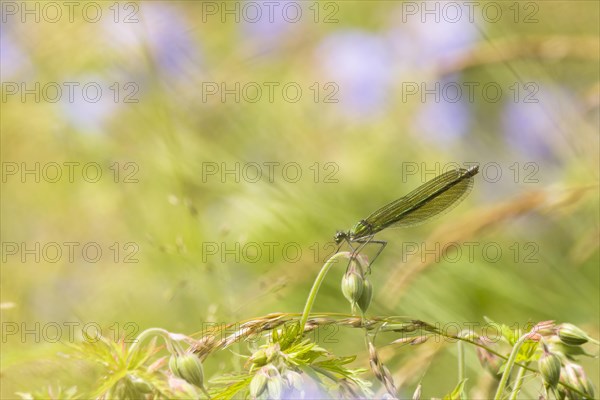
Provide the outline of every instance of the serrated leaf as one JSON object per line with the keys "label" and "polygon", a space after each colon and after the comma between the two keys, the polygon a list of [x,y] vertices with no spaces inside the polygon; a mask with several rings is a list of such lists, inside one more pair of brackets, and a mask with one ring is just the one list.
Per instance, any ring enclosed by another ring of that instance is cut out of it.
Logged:
{"label": "serrated leaf", "polygon": [[502,324],[500,324],[500,330],[503,338],[512,346],[516,345],[515,344],[519,339],[519,332],[513,329],[506,325]]}
{"label": "serrated leaf", "polygon": [[288,348],[297,343],[302,338],[299,334],[301,328],[298,321],[294,321],[293,323],[289,323],[285,324],[280,328],[273,330],[273,342],[279,344],[282,351],[284,351]]}
{"label": "serrated leaf", "polygon": [[317,364],[322,367],[327,367],[330,365],[343,365],[348,364],[352,362],[356,359],[357,355],[352,355],[354,356],[338,357],[324,360],[318,363]]}
{"label": "serrated leaf", "polygon": [[535,357],[537,348],[538,348],[539,342],[530,340],[526,340],[521,346],[517,355],[516,362],[526,362],[533,361],[534,357]]}
{"label": "serrated leaf", "polygon": [[[240,391],[245,390],[247,391],[254,375],[243,374],[241,375],[224,375],[210,381],[210,392],[212,399],[219,400],[226,400],[233,399]],[[218,387],[222,385],[222,389]]]}

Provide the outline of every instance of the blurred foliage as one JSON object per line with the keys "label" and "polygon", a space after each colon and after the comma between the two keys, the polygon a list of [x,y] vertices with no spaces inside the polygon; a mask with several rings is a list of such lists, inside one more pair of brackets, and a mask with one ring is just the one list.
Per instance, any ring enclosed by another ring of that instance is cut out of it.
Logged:
{"label": "blurred foliage", "polygon": [[[206,4],[224,7],[225,2],[148,2],[134,3],[101,2],[103,17],[93,24],[76,12],[72,23],[65,16],[57,23],[4,13],[1,26],[2,78],[1,128],[2,138],[2,312],[1,398],[54,385],[94,387],[90,370],[55,358],[85,327],[117,340],[154,326],[192,335],[210,323],[232,323],[272,312],[300,312],[311,284],[332,247],[328,245],[337,229],[347,229],[378,207],[402,195],[442,171],[448,163],[478,162],[483,168],[469,197],[449,214],[422,226],[378,235],[390,243],[373,268],[372,315],[407,315],[430,322],[484,325],[486,315],[511,327],[548,319],[573,322],[598,338],[600,325],[598,176],[599,158],[598,3],[585,1],[495,2],[502,15],[496,23],[485,20],[478,5],[471,23],[464,13],[459,23],[408,15],[406,6],[424,3],[372,2],[301,3],[304,17],[297,23],[286,22],[279,13],[272,24],[207,13]],[[412,394],[421,379],[424,398],[451,392],[456,385],[453,347],[427,343],[418,349],[383,349],[380,353],[402,393]],[[340,289],[343,268],[327,277],[313,311],[346,312],[348,307]],[[232,88],[256,82],[264,92],[257,103],[207,93],[212,83]],[[56,103],[9,92],[24,81],[28,88],[57,82],[64,93]],[[437,82],[464,89],[459,102],[409,94],[413,84],[431,89]],[[363,339],[359,332],[337,332],[327,347],[336,354],[353,354]],[[468,391],[474,397],[490,382],[472,353],[467,353]],[[79,88],[70,102],[64,82],[97,83],[104,89],[99,102],[83,101]],[[24,253],[38,244],[59,243],[63,253],[56,263]],[[36,166],[62,165],[62,177],[56,183],[20,172]],[[465,84],[500,86],[503,95],[492,102],[478,89],[470,102]],[[233,367],[226,353],[204,364],[209,378]],[[103,254],[98,262],[88,262],[80,252],[85,243],[97,243]],[[298,102],[285,101],[280,88],[288,82],[303,88]],[[81,173],[87,163],[96,163],[103,174],[97,182],[88,182]],[[598,359],[582,362],[595,386],[600,387]],[[461,243],[458,262],[442,249],[450,242]],[[256,243],[263,253],[254,261],[251,245],[242,256],[236,247]],[[273,102],[268,99],[265,81],[278,84]],[[481,251],[491,244],[503,252],[499,258]],[[257,163],[264,174],[259,181],[248,179]],[[240,179],[219,172],[239,166]],[[78,243],[72,260],[64,243]],[[72,183],[64,163],[75,163]],[[277,243],[271,260],[266,243]],[[534,396],[539,388],[525,386],[525,393]],[[6,243],[16,244],[20,250],[12,255]],[[470,258],[465,243],[477,243]],[[294,183],[294,164],[303,175]],[[130,13],[138,22],[124,23]],[[338,102],[324,102],[329,94]],[[531,94],[538,102],[524,101]],[[276,167],[270,180],[269,165]]]}

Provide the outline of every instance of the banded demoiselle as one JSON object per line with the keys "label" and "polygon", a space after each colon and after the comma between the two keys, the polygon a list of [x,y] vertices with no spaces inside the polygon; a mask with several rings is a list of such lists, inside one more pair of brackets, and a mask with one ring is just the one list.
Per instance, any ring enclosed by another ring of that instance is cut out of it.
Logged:
{"label": "banded demoiselle", "polygon": [[[334,237],[334,242],[339,245],[346,241],[353,251],[354,257],[369,243],[375,243],[381,246],[374,258],[369,264],[371,265],[384,249],[387,242],[379,240],[373,240],[375,234],[387,228],[394,227],[405,227],[418,225],[437,215],[439,215],[452,209],[463,199],[468,195],[473,186],[474,176],[479,172],[479,166],[475,165],[467,169],[459,168],[444,173],[427,182],[408,194],[382,207],[357,223],[348,232],[338,231]],[[352,242],[360,244],[356,249],[352,246]]]}

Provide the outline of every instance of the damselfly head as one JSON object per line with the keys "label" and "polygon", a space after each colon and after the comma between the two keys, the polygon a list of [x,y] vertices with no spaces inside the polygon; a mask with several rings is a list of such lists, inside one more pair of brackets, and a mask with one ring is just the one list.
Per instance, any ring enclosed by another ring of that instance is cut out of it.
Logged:
{"label": "damselfly head", "polygon": [[341,243],[348,238],[348,233],[346,232],[341,231],[337,231],[334,237],[334,240],[336,244],[340,244]]}
{"label": "damselfly head", "polygon": [[475,166],[470,166],[466,171],[464,175],[468,177],[470,177],[476,175],[479,171],[479,165],[473,165]]}

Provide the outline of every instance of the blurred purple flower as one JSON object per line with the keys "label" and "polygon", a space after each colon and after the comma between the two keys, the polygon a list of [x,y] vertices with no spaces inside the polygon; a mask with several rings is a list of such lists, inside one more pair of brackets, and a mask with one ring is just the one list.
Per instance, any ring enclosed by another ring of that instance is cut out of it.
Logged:
{"label": "blurred purple flower", "polygon": [[[455,2],[438,1],[429,3],[425,2],[415,3],[419,10],[415,15],[407,14],[403,4],[396,12],[392,13],[394,26],[389,32],[389,37],[391,41],[400,65],[407,69],[412,69],[416,67],[424,67],[452,62],[473,47],[478,41],[481,36],[477,27],[479,23],[475,17],[472,23],[469,18],[469,10],[465,5]],[[443,12],[445,5],[451,5],[461,13],[449,15]],[[424,14],[423,8],[437,6],[439,11],[435,14]]]}
{"label": "blurred purple flower", "polygon": [[[471,112],[470,106],[464,99],[464,94],[456,101],[452,98],[448,98],[441,94],[437,102],[434,97],[427,97],[423,105],[419,110],[413,122],[414,128],[418,135],[423,135],[427,141],[438,143],[442,145],[453,141],[463,136],[468,132],[470,124]],[[440,87],[444,87],[445,83],[449,81],[453,83],[459,81],[448,78],[440,83]],[[428,88],[434,86],[429,84]]]}
{"label": "blurred purple flower", "polygon": [[108,19],[104,26],[108,45],[125,54],[126,59],[135,58],[135,62],[130,63],[134,66],[143,65],[144,53],[144,44],[148,47],[151,56],[158,67],[159,71],[168,77],[188,77],[183,74],[187,71],[197,71],[202,62],[202,55],[199,50],[200,46],[190,35],[190,30],[184,17],[176,6],[158,2],[142,2],[140,6],[139,23],[115,23]]}
{"label": "blurred purple flower", "polygon": [[[80,83],[73,92],[74,94],[71,98],[64,89],[59,103],[65,117],[70,125],[80,132],[86,134],[101,134],[105,128],[105,124],[108,120],[117,110],[123,104],[115,99],[115,93],[111,88],[111,85],[114,90],[114,84],[103,80],[96,76],[89,77],[80,77],[77,79],[65,79],[65,82],[76,82]],[[96,92],[98,86],[102,90],[97,97]],[[88,91],[83,89],[86,84],[90,84]]]}
{"label": "blurred purple flower", "polygon": [[356,116],[368,116],[378,111],[385,105],[392,73],[392,66],[386,41],[381,37],[361,31],[340,31],[329,36],[320,44],[317,50],[318,63],[324,72],[325,79],[334,82],[340,86],[337,96],[346,114]]}
{"label": "blurred purple flower", "polygon": [[142,50],[145,34],[145,29],[140,23],[116,23],[111,19],[102,19],[101,22],[105,41],[105,45],[119,51],[121,51],[127,54],[131,57],[136,50],[140,53],[134,55],[139,58],[143,55]]}
{"label": "blurred purple flower", "polygon": [[13,34],[7,30],[4,24],[0,24],[0,70],[1,74],[0,78],[3,82],[15,77],[18,75],[23,78],[30,78],[33,73],[33,67],[28,56],[14,39]]}
{"label": "blurred purple flower", "polygon": [[[292,391],[288,386],[287,390],[283,391],[281,399],[284,400],[311,399],[324,399],[331,398],[330,394],[324,391],[314,379],[305,374],[300,375],[296,374],[299,378],[299,382],[294,382],[302,386],[300,391],[298,386],[294,386]],[[290,381],[286,379],[287,383]]]}
{"label": "blurred purple flower", "polygon": [[241,32],[243,40],[250,40],[257,43],[259,47],[258,52],[263,53],[273,51],[281,45],[285,38],[291,35],[294,30],[301,26],[301,21],[307,17],[301,18],[302,14],[297,15],[297,10],[300,9],[300,14],[307,11],[301,8],[301,3],[295,1],[287,0],[275,2],[267,0],[254,1],[252,0],[246,0],[243,2],[239,3],[240,11],[243,17],[241,27]]}
{"label": "blurred purple flower", "polygon": [[534,102],[525,102],[525,94],[516,99],[512,95],[505,105],[501,117],[502,128],[508,145],[513,149],[528,157],[529,159],[554,161],[558,159],[556,152],[561,147],[562,139],[561,126],[565,126],[564,121],[573,120],[573,113],[576,108],[576,99],[563,89],[541,86],[536,93],[527,96],[528,101],[538,101]]}
{"label": "blurred purple flower", "polygon": [[157,63],[165,73],[172,74],[177,74],[185,71],[188,66],[198,67],[202,60],[201,54],[199,51],[199,44],[194,41],[189,33],[189,28],[185,20],[178,9],[165,3],[155,2],[141,2],[142,17],[146,27],[147,37],[152,53]]}

